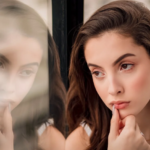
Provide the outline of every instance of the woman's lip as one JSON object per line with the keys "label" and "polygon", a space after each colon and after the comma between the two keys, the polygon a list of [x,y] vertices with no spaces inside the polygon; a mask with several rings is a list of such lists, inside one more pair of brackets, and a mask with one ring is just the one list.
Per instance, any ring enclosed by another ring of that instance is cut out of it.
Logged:
{"label": "woman's lip", "polygon": [[114,104],[116,109],[122,109],[128,106],[130,102],[121,102],[123,103],[115,104]]}

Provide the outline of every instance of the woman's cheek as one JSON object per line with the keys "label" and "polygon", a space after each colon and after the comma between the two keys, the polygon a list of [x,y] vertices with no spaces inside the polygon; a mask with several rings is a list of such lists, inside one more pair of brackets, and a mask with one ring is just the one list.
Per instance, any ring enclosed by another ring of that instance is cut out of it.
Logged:
{"label": "woman's cheek", "polygon": [[[129,85],[126,85],[127,88],[128,86],[127,92],[132,101],[133,101],[132,106],[132,111],[130,111],[136,114],[138,114],[145,106],[148,102],[150,98],[150,76],[145,70],[145,72],[141,69],[140,73],[139,71],[138,73],[135,77],[130,80]],[[134,107],[135,106],[137,107]]]}
{"label": "woman's cheek", "polygon": [[130,86],[128,86],[132,89],[131,90],[136,92],[137,93],[141,93],[142,91],[149,90],[146,88],[149,88],[150,90],[150,74],[146,73],[148,72],[141,71],[139,72],[138,72],[136,76],[130,81]]}
{"label": "woman's cheek", "polygon": [[20,103],[28,93],[32,86],[34,79],[32,78],[28,78],[30,79],[19,79],[17,83],[17,88],[15,88],[19,90],[16,91],[16,95],[18,98],[18,103]]}
{"label": "woman's cheek", "polygon": [[107,90],[106,90],[104,85],[101,83],[99,83],[96,79],[94,80],[93,80],[95,88],[99,96],[103,101],[105,104],[106,104],[104,100],[106,99],[107,95]]}

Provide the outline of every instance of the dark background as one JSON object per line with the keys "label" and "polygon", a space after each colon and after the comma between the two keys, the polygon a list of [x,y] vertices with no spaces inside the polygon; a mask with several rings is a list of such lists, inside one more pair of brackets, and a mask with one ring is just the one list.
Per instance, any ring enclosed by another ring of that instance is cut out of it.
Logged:
{"label": "dark background", "polygon": [[[80,27],[83,23],[83,0],[52,0],[52,23],[53,37],[56,44],[59,52],[60,62],[60,66],[62,79],[65,85],[66,89],[67,91],[69,86],[68,75],[70,61],[70,57],[73,43]],[[63,136],[67,137],[68,135],[68,128],[67,121],[65,121],[65,135]]]}
{"label": "dark background", "polygon": [[52,23],[53,29],[52,27],[53,33],[53,37],[58,49],[60,58],[61,75],[66,88],[67,90],[69,85],[68,78],[68,74],[70,59],[71,50],[76,36],[80,27],[83,23],[83,0],[52,0]]}

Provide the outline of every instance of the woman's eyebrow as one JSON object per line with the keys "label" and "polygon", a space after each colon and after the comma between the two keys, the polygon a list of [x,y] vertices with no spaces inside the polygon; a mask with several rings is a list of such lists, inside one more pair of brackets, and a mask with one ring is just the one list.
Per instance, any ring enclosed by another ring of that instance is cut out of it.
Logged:
{"label": "woman's eyebrow", "polygon": [[114,67],[117,63],[118,63],[123,59],[130,56],[136,56],[136,55],[131,53],[127,53],[123,55],[118,58],[113,64]]}
{"label": "woman's eyebrow", "polygon": [[22,67],[35,66],[37,66],[38,68],[39,64],[40,63],[34,62],[32,63],[27,64],[20,66]]}
{"label": "woman's eyebrow", "polygon": [[0,59],[1,59],[5,62],[9,64],[10,62],[4,55],[0,54]]}
{"label": "woman's eyebrow", "polygon": [[[40,63],[34,62],[32,63],[27,64],[20,66],[22,67],[33,66],[37,66],[38,68],[39,64]],[[0,59],[1,59],[7,63],[9,64],[10,62],[4,55],[0,54]]]}
{"label": "woman's eyebrow", "polygon": [[95,64],[88,63],[88,67],[93,66],[93,67],[102,68],[102,67]]}
{"label": "woman's eyebrow", "polygon": [[[115,61],[112,66],[114,66],[118,63],[123,59],[127,57],[133,56],[137,56],[136,55],[131,53],[128,53],[124,54],[121,56],[116,60]],[[95,64],[88,63],[89,68],[91,66],[95,67],[102,68],[102,67]]]}

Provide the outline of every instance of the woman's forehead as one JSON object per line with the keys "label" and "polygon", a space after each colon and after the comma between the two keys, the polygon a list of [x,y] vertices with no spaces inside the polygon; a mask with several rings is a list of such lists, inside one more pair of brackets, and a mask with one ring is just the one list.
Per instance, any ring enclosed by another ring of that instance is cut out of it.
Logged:
{"label": "woman's forehead", "polygon": [[143,47],[138,45],[134,42],[133,38],[129,37],[126,37],[117,33],[111,32],[107,32],[101,36],[89,39],[86,44],[85,47],[84,53],[85,55],[86,61],[89,63],[97,62],[101,62],[102,63],[107,61],[112,62],[119,57],[124,54],[128,53],[132,53],[136,55],[141,55],[141,54],[145,55],[146,51]]}
{"label": "woman's forehead", "polygon": [[28,37],[22,36],[21,34],[15,33],[13,34],[11,34],[3,40],[0,40],[0,54],[6,57],[10,60],[17,61],[24,63],[30,61],[36,61],[40,62],[40,61],[42,57],[43,51],[40,45],[36,39]]}

